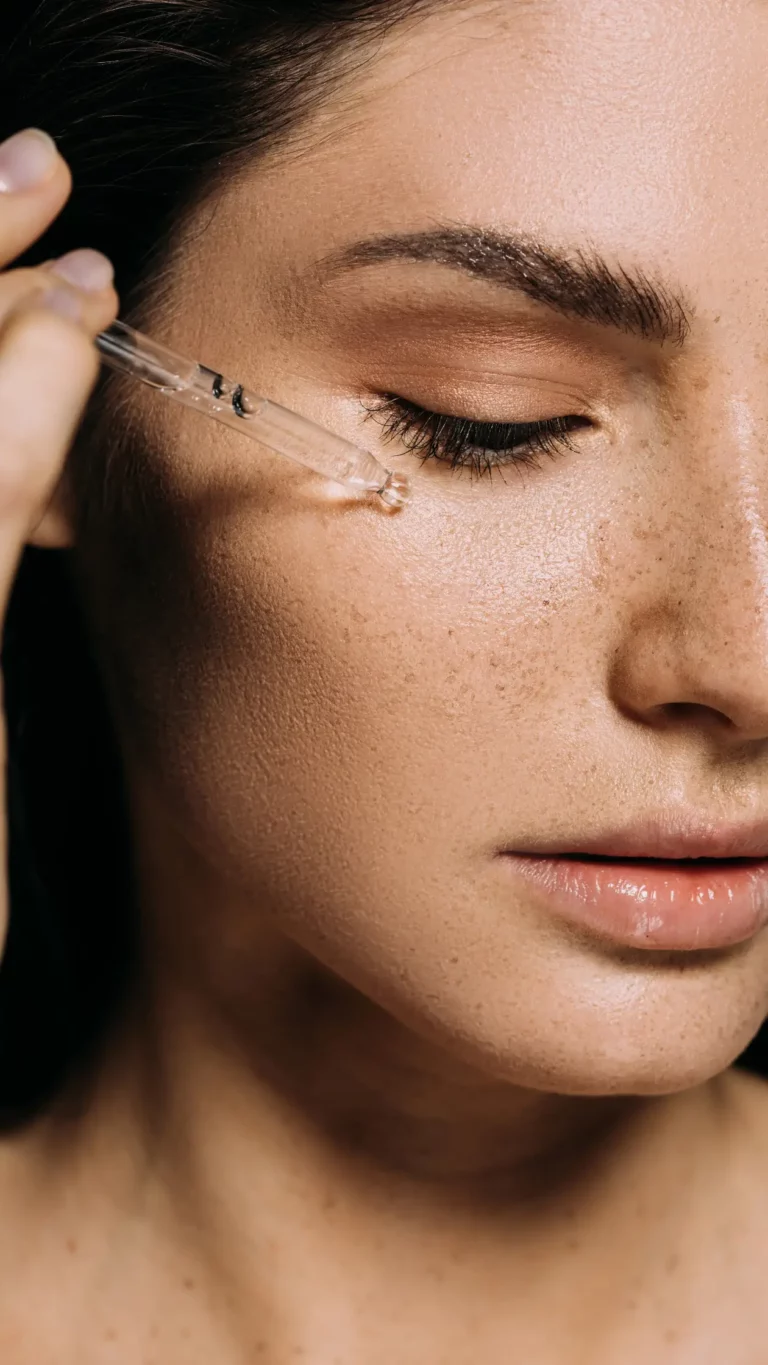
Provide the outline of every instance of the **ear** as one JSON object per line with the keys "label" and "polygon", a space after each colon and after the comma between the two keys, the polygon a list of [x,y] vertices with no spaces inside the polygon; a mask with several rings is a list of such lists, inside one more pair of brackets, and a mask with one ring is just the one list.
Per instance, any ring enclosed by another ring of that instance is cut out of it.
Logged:
{"label": "ear", "polygon": [[59,549],[68,549],[73,547],[75,541],[74,520],[70,487],[65,473],[57,485],[47,505],[39,518],[32,526],[26,538],[27,544],[40,548]]}

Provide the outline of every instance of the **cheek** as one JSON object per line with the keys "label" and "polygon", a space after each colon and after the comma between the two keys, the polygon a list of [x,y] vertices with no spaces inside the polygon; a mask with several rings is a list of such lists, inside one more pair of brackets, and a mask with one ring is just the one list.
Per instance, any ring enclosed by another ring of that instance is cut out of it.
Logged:
{"label": "cheek", "polygon": [[[600,809],[616,809],[616,734],[603,702],[605,663],[619,617],[604,588],[607,530],[590,537],[581,528],[600,519],[560,509],[556,550],[545,519],[505,507],[494,533],[487,509],[457,514],[426,501],[397,522],[362,509],[340,514],[296,503],[268,518],[231,510],[215,524],[209,501],[197,516],[159,510],[137,572],[135,541],[108,663],[135,790],[183,831],[202,890],[184,886],[182,925],[169,907],[171,925],[200,947],[207,968],[246,983],[246,994],[264,963],[259,923],[269,923],[406,1024],[509,1080],[577,1093],[682,1086],[725,1065],[758,1013],[753,979],[713,981],[696,976],[685,990],[678,981],[608,964],[561,935],[537,906],[511,890],[492,852],[565,827],[594,827]],[[681,1041],[665,1071],[656,1064],[671,1037]],[[103,592],[115,599],[118,579],[105,573]]]}
{"label": "cheek", "polygon": [[[470,878],[490,847],[524,828],[552,823],[567,785],[562,759],[578,727],[579,702],[596,678],[594,550],[588,542],[561,536],[557,559],[543,553],[544,531],[531,517],[511,534],[508,509],[497,529],[484,502],[422,507],[398,521],[363,509],[342,513],[299,505],[270,519],[230,511],[219,525],[209,515],[169,517],[152,537],[168,567],[155,571],[134,611],[136,646],[118,662],[146,773],[163,788],[194,840],[227,878],[254,890],[289,874],[295,903],[324,890],[323,901],[337,901],[348,885],[351,900],[388,901],[387,888],[406,879],[410,887]],[[589,649],[577,649],[590,623]]]}

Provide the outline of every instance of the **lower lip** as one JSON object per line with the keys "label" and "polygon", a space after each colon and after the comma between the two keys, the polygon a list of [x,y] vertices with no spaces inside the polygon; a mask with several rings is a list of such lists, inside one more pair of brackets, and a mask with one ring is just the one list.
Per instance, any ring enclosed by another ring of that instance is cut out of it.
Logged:
{"label": "lower lip", "polygon": [[623,946],[688,951],[725,948],[751,939],[768,921],[768,859],[698,862],[597,860],[509,854],[502,855],[510,870],[544,893],[557,914],[570,922]]}

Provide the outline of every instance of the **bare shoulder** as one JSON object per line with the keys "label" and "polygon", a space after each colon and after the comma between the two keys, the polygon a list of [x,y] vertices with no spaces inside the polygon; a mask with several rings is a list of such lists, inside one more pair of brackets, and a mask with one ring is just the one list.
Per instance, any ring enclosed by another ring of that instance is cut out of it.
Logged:
{"label": "bare shoulder", "polygon": [[3,1133],[0,1137],[0,1360],[11,1365],[26,1365],[30,1360],[30,1340],[36,1336],[29,1326],[35,1319],[35,1302],[37,1298],[39,1318],[39,1297],[35,1292],[37,1281],[34,1271],[36,1255],[47,1261],[48,1249],[44,1223],[40,1217],[40,1206],[45,1204],[44,1182],[36,1178],[37,1166],[27,1134]]}
{"label": "bare shoulder", "polygon": [[0,1134],[0,1276],[12,1266],[19,1267],[19,1249],[30,1229],[30,1223],[37,1209],[44,1184],[35,1140],[25,1133]]}

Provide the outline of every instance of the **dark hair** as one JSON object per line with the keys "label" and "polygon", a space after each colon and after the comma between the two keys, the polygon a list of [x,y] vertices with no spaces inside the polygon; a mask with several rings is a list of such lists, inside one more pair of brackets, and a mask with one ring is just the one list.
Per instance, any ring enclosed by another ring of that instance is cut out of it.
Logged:
{"label": "dark hair", "polygon": [[[0,138],[27,126],[42,126],[55,138],[73,171],[75,189],[69,205],[48,233],[19,263],[31,265],[83,244],[104,250],[115,264],[123,317],[138,318],[160,286],[176,230],[185,212],[239,167],[291,139],[308,113],[385,37],[389,28],[430,7],[426,0],[40,0],[4,0],[0,70]],[[102,1036],[136,959],[129,841],[120,763],[102,688],[66,553],[30,550],[25,554],[10,603],[3,650],[8,741],[10,930],[0,976],[0,1112],[8,1122],[39,1107]]]}
{"label": "dark hair", "polygon": [[[437,6],[436,0],[31,0],[4,0],[0,70],[0,138],[31,124],[44,127],[57,139],[74,172],[75,192],[66,210],[23,263],[35,263],[82,244],[104,249],[115,265],[125,317],[139,317],[161,282],[175,229],[186,210],[242,164],[264,154],[300,130],[303,118],[393,25]],[[135,958],[131,862],[120,765],[103,691],[65,554],[28,551],[22,562],[6,623],[3,657],[8,724],[11,914],[8,944],[0,973],[0,1112],[9,1117],[31,1112],[53,1093],[66,1073],[97,1043],[122,993]],[[746,1059],[759,1066],[760,1043],[755,1043]]]}

